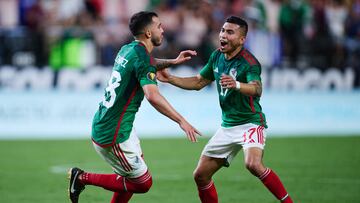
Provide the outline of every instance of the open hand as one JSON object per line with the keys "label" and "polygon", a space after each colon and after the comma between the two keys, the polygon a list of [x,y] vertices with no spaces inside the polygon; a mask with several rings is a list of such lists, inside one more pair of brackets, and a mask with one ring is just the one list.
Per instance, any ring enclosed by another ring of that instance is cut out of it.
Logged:
{"label": "open hand", "polygon": [[186,134],[188,139],[192,142],[197,142],[197,138],[196,137],[197,135],[201,136],[200,132],[191,125],[185,120],[179,123],[179,124],[182,129]]}
{"label": "open hand", "polygon": [[220,79],[220,84],[223,88],[228,89],[236,88],[236,82],[234,78],[228,75],[223,74]]}
{"label": "open hand", "polygon": [[175,66],[177,64],[179,64],[184,63],[184,62],[189,60],[193,57],[191,56],[196,56],[197,54],[197,52],[193,50],[184,50],[186,51],[181,51],[177,58],[174,61]]}

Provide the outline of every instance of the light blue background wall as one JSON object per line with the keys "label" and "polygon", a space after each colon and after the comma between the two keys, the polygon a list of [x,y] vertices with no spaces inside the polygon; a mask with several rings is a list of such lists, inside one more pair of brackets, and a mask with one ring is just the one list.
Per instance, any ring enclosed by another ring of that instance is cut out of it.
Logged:
{"label": "light blue background wall", "polygon": [[[102,97],[102,91],[86,92],[54,91],[24,91],[20,92],[0,91],[0,139],[37,138],[70,138],[89,137],[91,130],[91,123],[92,117]],[[320,135],[339,135],[360,134],[360,91],[338,92],[264,92],[261,103],[266,114],[269,127],[268,132],[270,136]],[[198,92],[194,91],[185,91],[173,88],[164,88],[163,94],[177,110],[205,135],[212,135],[220,125],[221,114],[215,89],[206,89]],[[136,118],[135,126],[139,137],[145,137],[184,136],[177,124],[155,111],[145,99]]]}

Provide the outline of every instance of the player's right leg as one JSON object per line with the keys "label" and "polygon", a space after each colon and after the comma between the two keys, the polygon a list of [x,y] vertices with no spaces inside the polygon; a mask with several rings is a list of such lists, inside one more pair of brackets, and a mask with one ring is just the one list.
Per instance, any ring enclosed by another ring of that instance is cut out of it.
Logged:
{"label": "player's right leg", "polygon": [[205,147],[203,151],[197,167],[194,172],[194,179],[197,185],[200,199],[202,203],[218,203],[218,198],[215,186],[212,180],[212,176],[223,166],[229,166],[230,162],[236,155],[241,148],[233,144],[231,139],[223,133],[226,133],[222,127],[216,133],[209,141]]}
{"label": "player's right leg", "polygon": [[200,158],[199,162],[193,174],[198,190],[198,194],[200,199],[202,203],[218,203],[218,197],[217,195],[216,188],[212,179],[212,176],[224,165],[225,161],[223,158],[214,158],[203,155]]}

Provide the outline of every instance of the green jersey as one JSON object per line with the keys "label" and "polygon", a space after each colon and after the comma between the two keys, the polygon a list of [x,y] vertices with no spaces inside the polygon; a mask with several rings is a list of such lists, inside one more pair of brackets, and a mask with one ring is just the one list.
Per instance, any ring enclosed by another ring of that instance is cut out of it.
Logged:
{"label": "green jersey", "polygon": [[106,147],[114,144],[123,142],[128,139],[133,126],[134,119],[144,97],[144,93],[141,87],[148,84],[157,84],[156,79],[156,70],[153,59],[149,54],[143,44],[137,41],[134,41],[129,44],[124,45],[118,53],[113,67],[112,74],[105,90],[104,97],[93,119],[92,130],[92,138],[94,142],[101,146]]}
{"label": "green jersey", "polygon": [[230,127],[247,123],[251,123],[267,127],[265,116],[259,103],[260,97],[247,96],[234,89],[224,89],[220,84],[220,78],[222,74],[230,75],[237,81],[244,83],[256,80],[261,81],[261,66],[257,59],[247,50],[244,47],[237,56],[229,60],[225,58],[224,54],[217,50],[213,52],[204,68],[200,71],[200,75],[205,78],[212,81],[216,81],[217,90],[218,92],[220,105],[222,110],[222,127]]}

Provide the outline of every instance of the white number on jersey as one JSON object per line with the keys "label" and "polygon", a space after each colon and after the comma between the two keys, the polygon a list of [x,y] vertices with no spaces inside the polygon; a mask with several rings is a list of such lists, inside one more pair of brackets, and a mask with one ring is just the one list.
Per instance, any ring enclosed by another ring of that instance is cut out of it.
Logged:
{"label": "white number on jersey", "polygon": [[[221,89],[220,94],[221,96],[225,97],[228,92],[229,89],[225,88],[222,87],[220,83],[220,82],[219,80],[220,89],[221,87],[220,91]],[[229,73],[229,74],[236,82],[237,70],[233,68],[232,68]]]}
{"label": "white number on jersey", "polygon": [[220,85],[220,81],[219,80],[220,90],[220,95],[224,97],[225,97],[228,91],[228,89],[227,88],[223,88],[221,84]]}
{"label": "white number on jersey", "polygon": [[123,57],[119,55],[118,55],[115,60],[115,63],[118,64],[124,68],[125,68],[125,67],[128,62],[128,60]]}
{"label": "white number on jersey", "polygon": [[[119,72],[115,71],[113,71],[110,80],[108,81],[108,85],[105,90],[106,91],[105,96],[105,97],[102,102],[105,107],[109,108],[113,106],[115,101],[116,95],[115,89],[120,86],[121,76]],[[107,95],[109,95],[109,99],[107,101]]]}

